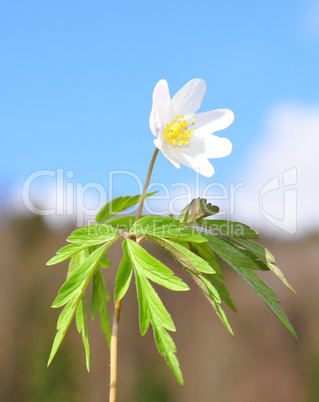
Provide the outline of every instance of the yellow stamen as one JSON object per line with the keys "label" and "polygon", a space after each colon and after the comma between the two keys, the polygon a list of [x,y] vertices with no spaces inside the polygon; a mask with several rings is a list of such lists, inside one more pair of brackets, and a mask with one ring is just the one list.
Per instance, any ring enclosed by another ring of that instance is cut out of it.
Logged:
{"label": "yellow stamen", "polygon": [[[167,123],[166,127],[164,129],[164,137],[165,141],[169,142],[169,144],[181,146],[186,145],[190,142],[190,135],[195,131],[191,131],[188,127],[188,122],[184,118],[184,116],[177,115],[171,123]],[[195,121],[194,117],[191,121],[192,125]]]}

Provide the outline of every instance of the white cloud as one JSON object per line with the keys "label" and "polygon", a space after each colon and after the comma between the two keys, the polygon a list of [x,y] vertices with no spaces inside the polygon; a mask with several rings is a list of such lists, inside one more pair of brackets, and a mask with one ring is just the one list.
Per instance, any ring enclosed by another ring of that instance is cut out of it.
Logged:
{"label": "white cloud", "polygon": [[0,224],[14,216],[25,216],[35,214],[41,215],[49,227],[53,229],[57,229],[72,224],[82,226],[95,219],[96,214],[106,201],[106,194],[105,190],[101,184],[95,182],[85,183],[76,183],[69,180],[68,171],[66,175],[62,168],[55,171],[49,170],[41,170],[31,173],[24,181],[11,186],[6,192],[4,205],[0,210]]}
{"label": "white cloud", "polygon": [[249,220],[251,224],[279,235],[287,233],[302,235],[314,231],[319,233],[319,105],[309,106],[294,104],[279,105],[270,113],[262,142],[257,147],[250,160],[249,159],[241,176],[245,178],[245,187],[241,191],[238,197],[236,206],[242,220]]}

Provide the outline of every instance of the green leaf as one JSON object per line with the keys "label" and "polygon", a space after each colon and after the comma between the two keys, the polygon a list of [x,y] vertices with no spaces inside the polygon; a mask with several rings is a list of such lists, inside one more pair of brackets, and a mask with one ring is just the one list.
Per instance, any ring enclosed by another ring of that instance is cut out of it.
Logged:
{"label": "green leaf", "polygon": [[183,385],[184,383],[182,374],[178,360],[175,354],[176,350],[175,344],[170,336],[162,327],[155,325],[153,327],[154,337],[159,351],[161,355],[163,355],[168,365],[171,369],[180,384]]}
{"label": "green leaf", "polygon": [[[176,348],[172,339],[165,330],[176,331],[175,326],[169,314],[165,308],[161,300],[149,282],[148,278],[162,285],[175,290],[186,290],[189,288],[178,278],[174,277],[172,272],[166,267],[146,252],[143,248],[133,241],[126,238],[123,242],[124,256],[121,265],[119,282],[126,283],[122,288],[126,288],[128,279],[122,280],[121,277],[127,278],[130,277],[129,270],[129,265],[133,266],[135,272],[137,293],[139,305],[139,323],[141,335],[145,335],[151,322],[152,324],[155,340],[159,351],[165,358],[180,383],[183,384],[183,380],[178,361],[174,353],[176,353]],[[125,259],[129,257],[130,265]]]}
{"label": "green leaf", "polygon": [[169,314],[162,303],[160,299],[146,278],[139,272],[138,268],[134,267],[139,304],[140,318],[140,331],[143,336],[146,332],[151,321],[155,339],[159,352],[163,356],[175,375],[179,383],[183,384],[183,378],[178,361],[175,355],[176,351],[175,345],[172,339],[165,329],[172,331],[175,331],[175,326]]}
{"label": "green leaf", "polygon": [[223,275],[220,267],[218,263],[215,255],[207,243],[192,243],[190,249],[209,264],[215,272],[214,277],[221,279],[223,279]]}
{"label": "green leaf", "polygon": [[74,272],[84,261],[89,255],[89,253],[88,249],[85,249],[80,251],[71,257],[69,264],[69,265],[67,276],[67,280]]}
{"label": "green leaf", "polygon": [[219,212],[219,207],[215,206],[214,207],[211,203],[207,203],[206,199],[197,198],[192,200],[190,204],[185,207],[180,214],[179,221],[183,223],[190,224],[205,217],[213,215]]}
{"label": "green leaf", "polygon": [[139,324],[140,330],[142,337],[147,332],[150,322],[150,310],[148,305],[147,296],[143,288],[142,278],[143,277],[137,273],[136,276],[136,286],[138,299],[139,309]]}
{"label": "green leaf", "polygon": [[77,307],[76,312],[76,324],[78,332],[82,334],[82,339],[85,350],[86,362],[87,371],[89,372],[90,370],[90,351],[88,335],[87,319],[86,308],[86,300],[85,295],[83,295]]}
{"label": "green leaf", "polygon": [[74,272],[61,287],[59,291],[59,295],[53,303],[52,307],[57,307],[67,303],[59,317],[57,325],[57,333],[55,337],[49,358],[48,365],[50,364],[56,353],[61,343],[72,320],[78,305],[82,298],[95,269],[99,262],[103,254],[109,246],[114,240],[112,240],[100,247],[87,257],[84,261]]}
{"label": "green leaf", "polygon": [[119,236],[119,232],[110,225],[102,224],[94,224],[92,225],[88,225],[84,228],[79,229],[73,232],[66,240],[71,243],[75,243],[84,245],[85,244],[92,246],[104,243],[112,238]]}
{"label": "green leaf", "polygon": [[125,232],[129,232],[136,219],[136,216],[121,216],[123,217],[116,218],[109,221],[108,220],[108,224],[112,226],[118,230],[124,231]]}
{"label": "green leaf", "polygon": [[203,276],[191,273],[191,275],[194,280],[197,284],[202,290],[204,295],[214,309],[216,313],[229,332],[233,335],[234,334],[225,314],[221,306],[220,307],[221,300],[218,292],[211,282]]}
{"label": "green leaf", "polygon": [[[132,207],[140,202],[142,195],[137,195],[132,197],[128,196],[123,197],[121,196],[117,198],[112,200],[104,206],[101,209],[98,213],[96,219],[96,223],[103,223],[107,221],[115,215],[127,209]],[[157,192],[146,194],[146,198],[148,198]]]}
{"label": "green leaf", "polygon": [[163,238],[168,238],[198,243],[205,242],[208,240],[199,234],[194,228],[190,228],[185,224],[171,218],[164,217],[158,216],[147,216],[135,222],[131,229],[131,234],[137,237],[141,237],[149,235],[152,235]]}
{"label": "green leaf", "polygon": [[135,271],[136,277],[138,277],[141,284],[141,288],[146,298],[148,307],[151,317],[152,325],[155,322],[165,328],[171,331],[176,331],[175,326],[169,314],[163,304],[161,300],[157,294],[154,289],[145,277],[136,268]]}
{"label": "green leaf", "polygon": [[50,266],[61,262],[71,257],[86,247],[81,248],[81,245],[77,244],[71,244],[63,247],[57,251],[57,255],[51,258],[45,265]]}
{"label": "green leaf", "polygon": [[50,259],[47,263],[48,266],[56,264],[65,260],[71,257],[82,250],[87,248],[114,240],[122,236],[112,227],[108,225],[90,225],[85,228],[76,230],[72,235],[67,238],[67,241],[74,242],[74,244],[70,244],[63,247],[57,251],[57,255]]}
{"label": "green leaf", "polygon": [[65,303],[69,300],[69,296],[83,287],[88,285],[88,283],[102,255],[114,240],[113,240],[100,247],[91,254],[89,256],[73,274],[62,286],[58,292],[61,297],[59,305],[56,305],[56,302],[53,303],[52,307],[60,307],[64,297]]}
{"label": "green leaf", "polygon": [[209,245],[215,253],[223,259],[225,255],[229,259],[231,259],[234,264],[246,267],[251,269],[258,270],[270,270],[267,266],[252,253],[242,247],[227,240],[221,239],[219,236],[206,233],[205,235],[209,240]]}
{"label": "green leaf", "polygon": [[92,299],[91,304],[91,313],[92,319],[95,319],[100,312],[100,320],[103,333],[106,335],[109,345],[111,339],[110,320],[106,305],[106,302],[110,300],[110,296],[105,283],[101,270],[97,267],[93,275]]}
{"label": "green leaf", "polygon": [[115,300],[116,302],[123,298],[127,291],[129,287],[131,281],[132,275],[132,264],[130,259],[125,249],[124,248],[124,253],[117,274],[116,279],[115,296]]}
{"label": "green leaf", "polygon": [[187,248],[179,244],[174,242],[167,239],[161,238],[154,236],[148,236],[149,239],[157,244],[167,251],[182,265],[187,269],[193,272],[197,273],[202,272],[210,274],[214,274],[215,272],[213,268],[203,259],[197,255]]}
{"label": "green leaf", "polygon": [[213,275],[206,274],[205,276],[212,284],[216,289],[221,297],[228,305],[231,308],[235,311],[237,311],[236,307],[231,299],[228,291],[226,287],[222,282],[223,278],[222,272],[215,255],[207,244],[208,243],[194,244],[194,242],[191,246],[192,251],[197,253],[201,257],[210,264],[211,267],[215,270],[215,274]]}
{"label": "green leaf", "polygon": [[276,293],[252,271],[241,261],[236,260],[226,251],[229,250],[229,244],[232,248],[237,246],[232,245],[224,240],[216,236],[210,235],[209,240],[210,240],[209,244],[218,255],[238,272],[257,293],[274,313],[290,333],[297,339],[297,336],[287,317],[281,308],[276,304],[279,303],[279,299]]}
{"label": "green leaf", "polygon": [[108,268],[111,264],[111,263],[107,254],[106,252],[102,257],[99,264],[101,268],[107,269],[105,268]]}
{"label": "green leaf", "polygon": [[189,290],[189,287],[179,278],[175,276],[173,272],[160,262],[152,256],[138,244],[130,239],[126,239],[123,243],[123,246],[133,265],[138,271],[149,279],[158,284],[172,290],[177,291],[182,291]]}
{"label": "green leaf", "polygon": [[222,281],[217,278],[216,279],[216,275],[206,275],[206,277],[212,284],[216,289],[218,292],[220,296],[232,310],[236,312],[237,310],[229,294],[228,290]]}
{"label": "green leaf", "polygon": [[94,272],[93,275],[92,291],[91,308],[91,315],[93,320],[97,317],[100,311],[102,304],[103,306],[106,302],[110,300],[110,296],[108,291],[106,287],[104,279],[100,269],[97,267]]}
{"label": "green leaf", "polygon": [[204,220],[196,221],[196,225],[200,226],[206,229],[210,232],[215,232],[227,237],[236,238],[242,238],[251,239],[259,237],[259,233],[253,230],[246,225],[241,223],[228,220],[218,220],[202,219]]}
{"label": "green leaf", "polygon": [[285,286],[295,293],[295,291],[285,278],[283,273],[275,263],[275,257],[266,248],[261,245],[251,241],[244,239],[236,239],[237,244],[238,243],[250,251],[256,256],[285,284]]}

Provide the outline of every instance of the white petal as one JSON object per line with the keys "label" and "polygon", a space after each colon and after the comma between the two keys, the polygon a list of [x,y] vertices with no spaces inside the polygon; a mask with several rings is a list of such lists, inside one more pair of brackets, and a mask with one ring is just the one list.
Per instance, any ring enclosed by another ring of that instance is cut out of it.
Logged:
{"label": "white petal", "polygon": [[206,148],[205,157],[208,158],[218,158],[227,156],[231,153],[232,149],[232,143],[226,138],[222,138],[212,135],[211,135],[205,139],[205,150]]}
{"label": "white petal", "polygon": [[196,138],[195,133],[191,135],[189,144],[185,146],[182,147],[178,146],[171,146],[171,152],[176,158],[178,154],[188,155],[187,156],[195,158],[200,156],[201,157],[206,154],[206,139],[204,138],[197,137]]}
{"label": "white petal", "polygon": [[163,120],[165,119],[166,110],[170,102],[170,96],[168,84],[166,80],[160,80],[156,85],[153,94],[153,101],[152,110],[150,116],[149,122],[152,133],[158,138],[163,126],[167,123]]}
{"label": "white petal", "polygon": [[166,143],[161,141],[158,137],[154,141],[155,146],[159,149],[161,150],[161,151],[164,155],[174,167],[179,168],[180,168],[180,164],[173,154],[172,156],[172,154],[168,146],[166,146]]}
{"label": "white petal", "polygon": [[195,131],[196,136],[205,137],[215,132],[226,128],[232,123],[234,119],[234,115],[232,111],[228,109],[220,109],[212,111],[203,113],[196,114],[195,118],[195,122],[191,129]]}
{"label": "white petal", "polygon": [[214,168],[206,158],[200,157],[192,157],[192,156],[180,153],[179,155],[178,153],[178,161],[182,164],[198,172],[202,175],[207,177],[211,177],[214,174],[215,170]]}
{"label": "white petal", "polygon": [[170,114],[169,118],[174,117],[178,114],[181,115],[191,115],[195,113],[199,109],[201,105],[207,89],[207,85],[206,82],[200,79],[194,79],[190,81],[184,86],[180,89],[172,99],[169,106]]}

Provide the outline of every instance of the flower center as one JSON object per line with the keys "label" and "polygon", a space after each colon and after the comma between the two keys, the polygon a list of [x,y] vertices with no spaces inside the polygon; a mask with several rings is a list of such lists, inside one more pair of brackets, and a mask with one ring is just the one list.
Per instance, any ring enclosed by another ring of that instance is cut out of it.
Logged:
{"label": "flower center", "polygon": [[[171,123],[167,123],[166,127],[164,129],[164,138],[166,142],[169,142],[169,144],[176,145],[180,146],[188,144],[190,142],[190,138],[189,138],[194,131],[191,131],[188,127],[188,122],[184,118],[184,116],[177,115]],[[195,119],[192,119],[191,123],[195,123]]]}

